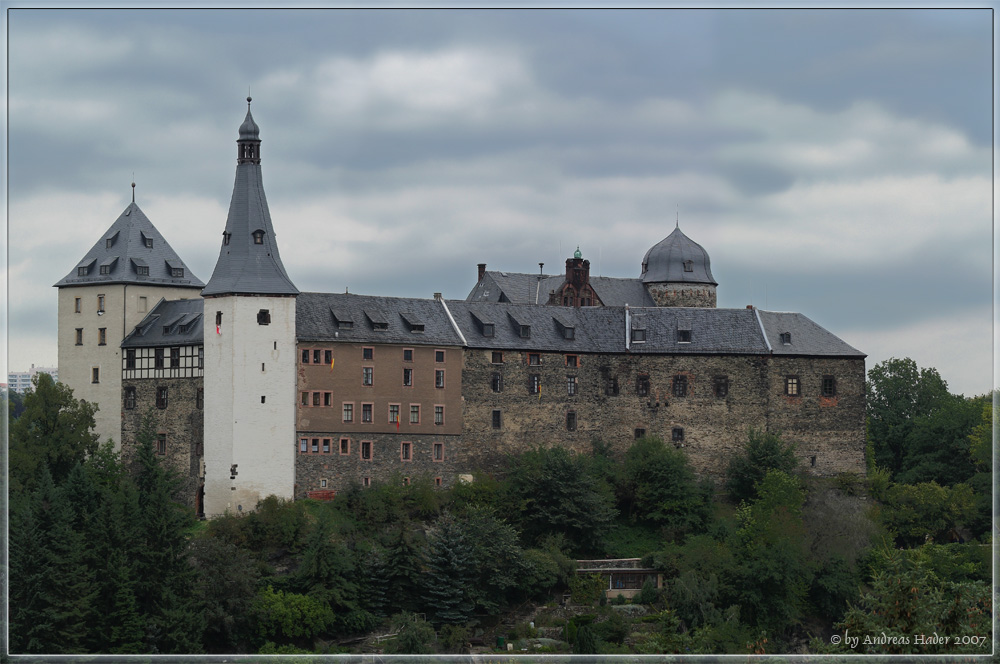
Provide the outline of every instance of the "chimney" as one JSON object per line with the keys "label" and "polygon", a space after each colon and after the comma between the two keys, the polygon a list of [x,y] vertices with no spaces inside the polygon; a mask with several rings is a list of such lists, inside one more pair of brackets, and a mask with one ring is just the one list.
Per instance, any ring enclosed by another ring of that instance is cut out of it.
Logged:
{"label": "chimney", "polygon": [[478,263],[478,278],[477,283],[482,281],[486,271],[486,263]]}
{"label": "chimney", "polygon": [[752,310],[754,309],[753,305],[746,305],[746,309],[748,310]]}
{"label": "chimney", "polygon": [[436,292],[435,291],[433,300],[440,301],[442,298],[442,293],[438,292]]}

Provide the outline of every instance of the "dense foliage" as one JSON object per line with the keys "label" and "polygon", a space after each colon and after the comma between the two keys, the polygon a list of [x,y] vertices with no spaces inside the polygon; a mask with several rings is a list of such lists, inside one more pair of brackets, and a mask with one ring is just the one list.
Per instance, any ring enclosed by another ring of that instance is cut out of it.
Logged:
{"label": "dense foliage", "polygon": [[[110,445],[98,446],[93,431],[93,408],[43,376],[24,400],[22,414],[11,423],[10,624],[12,653],[241,653],[286,654],[373,652],[420,654],[466,652],[473,641],[488,647],[505,637],[520,651],[614,654],[783,652],[809,641],[810,652],[983,653],[986,648],[972,637],[990,636],[991,566],[989,543],[993,410],[989,399],[951,396],[935,371],[918,369],[910,360],[890,360],[870,371],[869,476],[812,477],[797,467],[794,445],[776,432],[749,430],[737,454],[726,462],[725,490],[695,476],[683,452],[655,438],[639,439],[619,460],[597,441],[591,456],[541,448],[511,458],[506,476],[483,476],[442,491],[427,477],[350,487],[326,503],[265,498],[252,512],[196,523],[190,510],[171,500],[178,481],[152,451],[153,429],[145,422],[134,463],[127,469]],[[607,577],[576,574],[576,558],[637,557],[664,576],[662,588],[647,582],[633,599],[606,596]],[[904,644],[833,644],[831,635],[936,632],[966,637],[963,647],[936,650]],[[539,625],[510,619],[532,605]]]}

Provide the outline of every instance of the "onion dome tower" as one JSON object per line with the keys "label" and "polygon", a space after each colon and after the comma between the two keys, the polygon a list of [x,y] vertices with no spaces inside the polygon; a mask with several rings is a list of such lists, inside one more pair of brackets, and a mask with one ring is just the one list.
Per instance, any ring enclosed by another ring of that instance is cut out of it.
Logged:
{"label": "onion dome tower", "polygon": [[648,250],[642,262],[642,272],[640,277],[657,306],[716,308],[716,282],[711,273],[709,256],[703,247],[690,239],[680,230],[678,225],[672,233]]}
{"label": "onion dome tower", "polygon": [[296,290],[282,264],[262,184],[259,128],[249,111],[250,97],[246,117],[239,129],[236,177],[219,257],[211,278],[203,291],[205,319],[205,409],[204,414],[205,464],[205,512],[209,517],[227,512],[254,510],[258,501],[270,495],[291,499],[294,494],[295,429],[295,346]]}

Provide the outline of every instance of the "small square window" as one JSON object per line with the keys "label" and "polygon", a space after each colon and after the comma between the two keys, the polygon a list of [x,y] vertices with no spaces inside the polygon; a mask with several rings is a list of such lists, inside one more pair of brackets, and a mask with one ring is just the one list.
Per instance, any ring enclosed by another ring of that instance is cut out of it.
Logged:
{"label": "small square window", "polygon": [[265,309],[260,309],[257,315],[257,323],[260,325],[269,325],[271,321],[270,317],[269,310]]}
{"label": "small square window", "polygon": [[87,266],[80,266],[82,267],[78,267],[77,275],[80,276],[87,276],[89,269]]}
{"label": "small square window", "polygon": [[530,338],[531,329],[529,325],[521,325],[519,331],[519,337],[525,339]]}
{"label": "small square window", "polygon": [[176,278],[183,278],[184,274],[184,268],[171,268],[171,277]]}
{"label": "small square window", "polygon": [[575,431],[577,427],[577,415],[575,411],[568,411],[566,418],[566,427],[568,431]]}
{"label": "small square window", "polygon": [[363,355],[362,360],[373,360],[373,353],[374,349],[371,347],[364,347],[362,355]]}
{"label": "small square window", "polygon": [[263,231],[258,230],[253,233],[254,244],[263,244],[263,238],[264,234]]}
{"label": "small square window", "polygon": [[435,477],[434,482],[436,487],[440,487],[443,486],[442,478],[440,477]]}
{"label": "small square window", "polygon": [[484,337],[493,337],[495,333],[495,329],[494,324],[490,323],[484,323],[482,333]]}
{"label": "small square window", "polygon": [[101,265],[99,269],[99,273],[102,275],[106,275],[110,274],[110,270],[111,266],[109,265]]}
{"label": "small square window", "polygon": [[528,362],[529,366],[541,366],[541,358],[540,354],[536,353],[529,353],[528,358]]}
{"label": "small square window", "polygon": [[149,237],[145,237],[144,239],[145,247],[150,248],[154,247],[153,246],[153,238]]}
{"label": "small square window", "polygon": [[445,363],[445,350],[435,350],[435,363]]}
{"label": "small square window", "polygon": [[788,332],[781,332],[780,335],[780,340],[783,345],[791,345],[791,334]]}
{"label": "small square window", "polygon": [[636,428],[634,431],[634,438],[637,440],[646,436],[646,429],[644,428]]}
{"label": "small square window", "polygon": [[492,410],[492,428],[497,429],[501,429],[501,410]]}
{"label": "small square window", "polygon": [[408,362],[413,362],[413,349],[403,349],[403,361]]}
{"label": "small square window", "polygon": [[646,342],[646,329],[632,329],[631,334],[631,342]]}
{"label": "small square window", "polygon": [[799,376],[786,376],[785,383],[785,394],[789,396],[800,396],[800,391]]}
{"label": "small square window", "polygon": [[367,476],[366,476],[362,478],[362,485],[365,487],[369,487],[371,484],[371,478]]}
{"label": "small square window", "polygon": [[496,364],[503,364],[503,353],[500,351],[492,351],[492,356],[491,363]]}
{"label": "small square window", "polygon": [[691,260],[685,260],[683,263],[683,268],[685,272],[693,272],[693,261]]}
{"label": "small square window", "polygon": [[679,397],[683,397],[687,396],[688,390],[688,378],[684,375],[676,375],[673,380],[673,387],[672,391],[674,396]]}
{"label": "small square window", "polygon": [[433,461],[440,462],[444,460],[444,443],[433,443]]}
{"label": "small square window", "polygon": [[832,397],[836,396],[836,379],[832,376],[823,376],[822,381],[822,397]]}
{"label": "small square window", "polygon": [[677,331],[677,337],[678,343],[691,343],[691,331],[682,329]]}
{"label": "small square window", "polygon": [[578,355],[566,355],[566,366],[571,367],[578,367]]}

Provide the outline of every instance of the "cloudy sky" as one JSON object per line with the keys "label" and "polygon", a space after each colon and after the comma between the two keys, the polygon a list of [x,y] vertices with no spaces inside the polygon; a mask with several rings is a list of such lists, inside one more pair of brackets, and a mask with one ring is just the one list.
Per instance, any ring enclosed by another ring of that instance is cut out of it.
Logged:
{"label": "cloudy sky", "polygon": [[404,296],[464,298],[475,284],[477,263],[508,271],[556,273],[578,245],[596,273],[637,278],[644,251],[671,232],[678,214],[681,228],[710,253],[720,306],[802,312],[868,355],[868,367],[894,356],[937,368],[955,393],[986,393],[993,383],[992,20],[990,10],[500,10],[46,9],[6,2],[17,9],[7,12],[8,364],[11,371],[56,364],[56,282],[71,270],[129,203],[134,172],[136,201],[197,276],[207,282],[217,258],[235,171],[235,142],[249,86],[261,135],[265,187],[285,266],[300,290]]}

